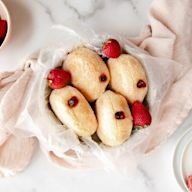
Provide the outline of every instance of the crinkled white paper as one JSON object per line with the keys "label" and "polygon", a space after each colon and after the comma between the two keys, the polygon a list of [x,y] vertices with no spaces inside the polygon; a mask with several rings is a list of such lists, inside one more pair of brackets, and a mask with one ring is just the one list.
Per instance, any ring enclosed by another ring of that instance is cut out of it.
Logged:
{"label": "crinkled white paper", "polygon": [[[56,26],[51,30],[46,42],[46,48],[41,49],[37,55],[37,59],[28,59],[27,61],[31,66],[33,73],[26,99],[26,105],[17,124],[18,127],[25,129],[27,128],[31,135],[37,136],[40,142],[42,148],[49,156],[49,152],[53,152],[61,160],[65,161],[73,167],[78,168],[82,167],[87,168],[103,167],[109,169],[117,170],[125,172],[136,165],[138,160],[143,156],[149,147],[148,144],[149,138],[153,137],[153,134],[157,126],[159,118],[159,107],[163,101],[169,88],[173,81],[175,75],[172,66],[172,61],[152,57],[132,44],[127,40],[117,36],[103,35],[96,35],[93,31],[85,29],[80,26],[71,24],[70,28],[63,26]],[[86,46],[98,51],[104,41],[110,37],[118,39],[122,46],[126,51],[139,59],[145,68],[149,82],[149,90],[147,98],[152,116],[152,124],[148,128],[137,131],[124,143],[120,146],[111,148],[97,143],[90,138],[83,138],[83,142],[78,139],[74,132],[63,125],[60,122],[54,115],[48,106],[48,99],[50,92],[49,88],[47,86],[47,75],[50,70],[51,69],[61,65],[62,61],[65,60],[66,54],[78,46]],[[162,132],[163,135],[168,133]]]}

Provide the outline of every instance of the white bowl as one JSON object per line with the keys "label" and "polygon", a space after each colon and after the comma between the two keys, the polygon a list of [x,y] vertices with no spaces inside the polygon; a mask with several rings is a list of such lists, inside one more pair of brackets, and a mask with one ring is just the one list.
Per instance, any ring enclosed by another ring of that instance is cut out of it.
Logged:
{"label": "white bowl", "polygon": [[3,42],[2,43],[0,47],[0,51],[4,46],[6,46],[10,37],[11,29],[11,22],[10,15],[7,8],[4,3],[0,0],[0,18],[6,20],[7,22],[7,32]]}
{"label": "white bowl", "polygon": [[187,183],[186,185],[186,180],[189,175],[192,175],[192,136],[192,129],[190,129],[180,138],[176,146],[173,159],[173,168],[175,177],[179,185],[184,192],[188,192]]}

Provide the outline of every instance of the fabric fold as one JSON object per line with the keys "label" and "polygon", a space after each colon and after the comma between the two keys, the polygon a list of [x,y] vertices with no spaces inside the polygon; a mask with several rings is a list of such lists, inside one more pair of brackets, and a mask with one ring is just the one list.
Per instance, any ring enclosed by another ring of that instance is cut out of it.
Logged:
{"label": "fabric fold", "polygon": [[[135,45],[144,50],[152,56],[160,59],[164,58],[174,63],[174,82],[165,96],[163,101],[160,106],[158,117],[159,124],[156,128],[152,130],[154,132],[149,137],[140,144],[137,148],[145,146],[145,152],[147,153],[164,141],[170,136],[185,119],[192,108],[192,61],[192,14],[192,0],[177,0],[173,1],[163,0],[154,0],[151,5],[149,12],[150,25],[147,25],[139,37],[128,39]],[[38,70],[37,61],[37,54],[30,56],[34,62],[28,62],[29,60],[17,71],[13,72],[6,72],[0,73],[0,154],[9,152],[5,150],[10,150],[10,143],[15,132],[16,131],[14,126],[21,111],[24,104],[25,95],[28,88],[31,76]],[[73,168],[73,165],[56,156],[53,152],[49,151],[47,154],[51,160],[65,167]],[[34,144],[30,137],[25,140],[28,144],[30,149],[34,146]],[[25,159],[27,160],[33,154],[33,150],[30,150],[30,155]],[[15,148],[11,148],[12,151]],[[23,169],[25,166],[21,166]]]}

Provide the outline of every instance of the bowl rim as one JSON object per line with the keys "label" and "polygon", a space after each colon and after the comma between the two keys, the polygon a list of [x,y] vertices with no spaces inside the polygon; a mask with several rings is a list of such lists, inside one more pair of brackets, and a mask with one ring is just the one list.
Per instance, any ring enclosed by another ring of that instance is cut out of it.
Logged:
{"label": "bowl rim", "polygon": [[[182,168],[183,158],[185,151],[188,145],[192,140],[188,138],[192,136],[192,129],[190,128],[189,128],[180,136],[176,143],[176,146],[173,153],[172,165],[173,173],[175,177],[175,179],[179,186],[182,191],[188,191],[188,190],[185,179],[183,176]],[[179,157],[180,155],[180,159]]]}
{"label": "bowl rim", "polygon": [[11,31],[11,19],[10,14],[6,6],[2,0],[0,0],[0,5],[3,9],[7,18],[6,17],[7,25],[7,32],[5,37],[1,45],[0,46],[0,50],[6,45],[10,35]]}

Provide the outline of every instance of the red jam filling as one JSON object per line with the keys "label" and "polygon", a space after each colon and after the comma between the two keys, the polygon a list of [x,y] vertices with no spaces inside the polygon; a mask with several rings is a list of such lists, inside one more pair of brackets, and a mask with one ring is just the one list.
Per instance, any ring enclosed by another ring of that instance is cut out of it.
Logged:
{"label": "red jam filling", "polygon": [[146,87],[146,83],[142,80],[139,80],[137,83],[137,87],[139,88],[143,88]]}
{"label": "red jam filling", "polygon": [[123,111],[120,111],[115,113],[115,118],[118,119],[125,119],[125,115]]}
{"label": "red jam filling", "polygon": [[75,107],[78,103],[78,98],[74,96],[72,97],[68,100],[68,106],[72,108],[73,107]]}
{"label": "red jam filling", "polygon": [[101,74],[99,78],[101,82],[106,82],[107,80],[107,76],[105,74]]}

